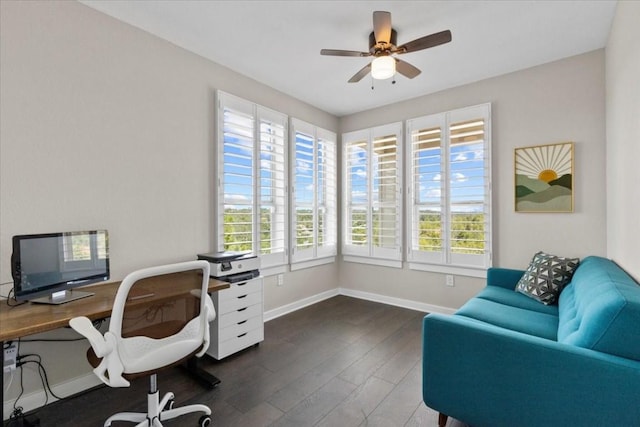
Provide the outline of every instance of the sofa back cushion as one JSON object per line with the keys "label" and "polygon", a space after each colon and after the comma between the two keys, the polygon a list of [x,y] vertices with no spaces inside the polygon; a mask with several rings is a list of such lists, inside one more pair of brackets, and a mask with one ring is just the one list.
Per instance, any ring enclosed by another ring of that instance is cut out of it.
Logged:
{"label": "sofa back cushion", "polygon": [[585,258],[575,272],[571,282],[559,296],[559,314],[558,341],[564,343],[608,353],[631,359],[640,360],[640,287],[632,278],[613,262],[607,259],[593,256]]}

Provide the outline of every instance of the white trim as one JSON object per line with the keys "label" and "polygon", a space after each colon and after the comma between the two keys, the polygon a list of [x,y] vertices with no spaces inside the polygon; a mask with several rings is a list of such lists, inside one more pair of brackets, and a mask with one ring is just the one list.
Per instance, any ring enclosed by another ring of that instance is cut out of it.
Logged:
{"label": "white trim", "polygon": [[339,294],[341,295],[377,302],[400,307],[427,313],[437,313],[449,315],[453,314],[456,310],[456,309],[409,300],[372,293],[344,288],[339,288]]}
{"label": "white trim", "polygon": [[402,268],[402,261],[396,260],[383,259],[361,256],[343,255],[343,261],[347,262],[351,262],[381,266],[388,267],[398,268]]}
{"label": "white trim", "polygon": [[293,271],[309,268],[326,264],[330,264],[335,262],[335,256],[330,256],[332,257],[327,257],[297,262],[292,262],[290,265],[290,270]]}
{"label": "white trim", "polygon": [[[85,391],[102,383],[98,377],[93,372],[70,380],[50,386],[54,393],[59,396],[70,396]],[[19,404],[25,413],[41,407],[46,399],[45,390],[39,390],[31,393],[24,394],[20,397]],[[4,419],[7,420],[12,412],[15,399],[3,401]],[[59,400],[49,395],[48,404]],[[21,374],[16,370],[13,374],[17,376]]]}
{"label": "white trim", "polygon": [[414,270],[440,273],[481,278],[487,278],[487,267],[469,267],[459,266],[430,264],[414,263],[408,263],[409,269]]}
{"label": "white trim", "polygon": [[264,321],[266,322],[330,298],[340,295],[386,304],[409,309],[427,313],[438,313],[448,315],[454,314],[458,309],[435,305],[373,293],[344,288],[337,288],[320,293],[268,311],[264,313]]}
{"label": "white trim", "polygon": [[264,313],[264,321],[266,322],[314,304],[338,295],[340,290],[336,288],[331,290],[320,293],[294,302],[268,311]]}

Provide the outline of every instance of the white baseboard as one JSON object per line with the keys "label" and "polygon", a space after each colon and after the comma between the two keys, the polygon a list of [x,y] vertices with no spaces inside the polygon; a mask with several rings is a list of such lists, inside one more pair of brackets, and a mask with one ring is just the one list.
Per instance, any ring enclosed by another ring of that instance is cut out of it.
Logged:
{"label": "white baseboard", "polygon": [[[71,396],[80,392],[96,386],[103,383],[92,372],[83,376],[74,378],[68,381],[62,382],[51,386],[54,393],[61,397]],[[24,413],[41,407],[45,403],[46,397],[44,389],[30,393],[22,395],[19,400],[18,405],[22,407]],[[3,402],[4,420],[8,419],[13,410],[15,399]],[[19,381],[20,372],[16,371],[14,373],[15,376],[14,381]],[[48,402],[49,403],[59,400],[49,395]],[[5,384],[7,383],[9,375],[4,375]]]}
{"label": "white baseboard", "polygon": [[312,296],[268,311],[264,313],[264,320],[265,322],[298,310],[308,306],[338,295],[342,295],[386,304],[400,307],[423,312],[444,314],[449,315],[454,313],[456,309],[452,308],[423,303],[405,299],[398,298],[372,293],[345,288],[337,288]]}
{"label": "white baseboard", "polygon": [[361,291],[345,288],[340,288],[338,294],[352,297],[377,302],[423,312],[445,314],[449,315],[454,313],[456,309],[413,301],[413,300],[402,299],[378,294]]}
{"label": "white baseboard", "polygon": [[269,321],[284,315],[298,310],[308,306],[333,297],[339,294],[339,289],[336,288],[331,290],[320,293],[294,302],[268,311],[264,313],[264,322]]}
{"label": "white baseboard", "polygon": [[[457,310],[450,308],[372,293],[345,288],[335,288],[268,311],[264,313],[264,322],[268,321],[338,295],[342,295],[392,305],[418,311],[446,314],[452,314]],[[102,383],[92,372],[83,376],[51,386],[55,394],[63,397],[70,396],[98,385]],[[45,390],[41,390],[24,395],[20,398],[19,405],[27,412],[41,407],[45,401]],[[15,399],[3,402],[5,420],[9,417],[13,409]],[[49,403],[58,400],[49,396]],[[14,375],[20,375],[17,371]],[[5,384],[7,379],[5,374]]]}

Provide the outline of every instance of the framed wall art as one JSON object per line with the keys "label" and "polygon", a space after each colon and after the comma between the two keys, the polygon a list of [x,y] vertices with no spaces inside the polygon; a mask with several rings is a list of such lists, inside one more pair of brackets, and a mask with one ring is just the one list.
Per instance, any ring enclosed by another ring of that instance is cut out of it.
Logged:
{"label": "framed wall art", "polygon": [[525,147],[515,149],[515,212],[573,212],[574,204],[573,178],[574,174],[574,145],[572,141],[562,143]]}

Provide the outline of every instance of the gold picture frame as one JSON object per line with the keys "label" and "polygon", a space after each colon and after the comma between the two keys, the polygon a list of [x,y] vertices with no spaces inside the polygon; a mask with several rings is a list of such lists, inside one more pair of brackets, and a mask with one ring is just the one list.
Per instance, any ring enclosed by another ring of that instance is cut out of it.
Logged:
{"label": "gold picture frame", "polygon": [[574,142],[568,142],[561,143],[515,148],[514,153],[514,168],[515,174],[514,178],[515,212],[574,212],[574,187],[573,183],[574,171]]}

